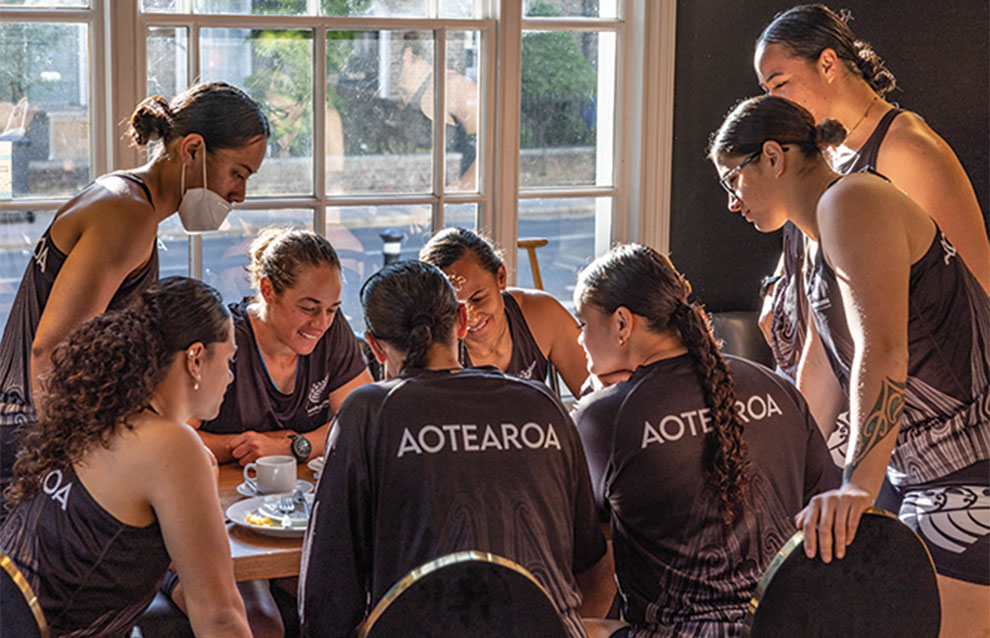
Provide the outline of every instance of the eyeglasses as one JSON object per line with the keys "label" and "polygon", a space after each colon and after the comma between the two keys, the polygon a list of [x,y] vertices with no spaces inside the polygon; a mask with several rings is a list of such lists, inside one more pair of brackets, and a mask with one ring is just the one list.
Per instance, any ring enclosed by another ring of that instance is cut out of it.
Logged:
{"label": "eyeglasses", "polygon": [[739,198],[734,189],[730,184],[730,181],[749,163],[758,157],[762,154],[762,147],[761,149],[749,155],[746,159],[733,169],[727,172],[724,176],[719,179],[719,184],[731,197]]}

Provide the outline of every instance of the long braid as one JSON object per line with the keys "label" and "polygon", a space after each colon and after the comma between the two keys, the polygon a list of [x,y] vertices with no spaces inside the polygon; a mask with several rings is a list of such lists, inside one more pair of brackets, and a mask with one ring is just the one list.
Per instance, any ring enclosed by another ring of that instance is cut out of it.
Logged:
{"label": "long braid", "polygon": [[681,302],[671,315],[671,323],[679,332],[684,343],[695,362],[696,371],[703,389],[705,402],[710,411],[713,429],[707,438],[703,464],[720,496],[725,523],[730,524],[741,510],[745,491],[748,483],[745,444],[742,438],[743,428],[736,411],[736,398],[733,378],[725,361],[719,353],[717,344],[711,333],[706,315],[701,307]]}

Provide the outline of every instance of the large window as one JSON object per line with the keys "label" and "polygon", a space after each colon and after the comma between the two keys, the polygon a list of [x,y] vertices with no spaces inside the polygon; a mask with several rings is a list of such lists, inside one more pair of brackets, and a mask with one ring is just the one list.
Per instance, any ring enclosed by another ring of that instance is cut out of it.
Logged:
{"label": "large window", "polygon": [[131,109],[146,95],[174,96],[195,80],[223,80],[241,87],[262,104],[274,128],[262,169],[248,184],[248,200],[238,206],[218,232],[189,237],[174,216],[160,226],[162,275],[189,274],[214,284],[230,302],[250,294],[245,269],[248,245],[261,227],[272,225],[312,228],[326,235],[340,252],[345,278],[343,311],[357,331],[363,327],[356,294],[363,280],[382,265],[385,234],[401,234],[401,257],[413,258],[432,232],[452,224],[477,229],[496,239],[510,267],[510,279],[525,287],[533,284],[528,258],[515,250],[517,239],[544,238],[550,242],[538,251],[544,287],[569,305],[576,271],[612,242],[628,180],[617,170],[623,150],[616,115],[627,92],[621,71],[630,52],[625,14],[644,0],[141,0],[135,2],[0,0],[4,13],[0,36],[4,64],[0,83],[0,207],[0,319],[4,322],[31,249],[59,206],[97,174],[147,161],[120,139]]}

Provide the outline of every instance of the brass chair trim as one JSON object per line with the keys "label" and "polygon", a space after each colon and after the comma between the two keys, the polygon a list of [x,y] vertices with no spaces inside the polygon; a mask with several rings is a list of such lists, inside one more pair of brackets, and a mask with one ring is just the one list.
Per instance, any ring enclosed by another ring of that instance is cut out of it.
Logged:
{"label": "brass chair trim", "polygon": [[49,638],[50,634],[40,603],[37,597],[19,569],[6,553],[0,551],[0,565],[10,576],[21,592],[28,604],[39,628],[40,632],[42,638]]}
{"label": "brass chair trim", "polygon": [[375,606],[369,615],[359,626],[357,632],[357,638],[367,638],[374,624],[397,598],[420,579],[432,572],[457,563],[478,562],[500,565],[524,576],[538,587],[548,599],[552,600],[542,585],[534,578],[530,572],[520,565],[506,558],[490,553],[472,550],[453,553],[434,559],[411,571],[394,585],[390,589]]}

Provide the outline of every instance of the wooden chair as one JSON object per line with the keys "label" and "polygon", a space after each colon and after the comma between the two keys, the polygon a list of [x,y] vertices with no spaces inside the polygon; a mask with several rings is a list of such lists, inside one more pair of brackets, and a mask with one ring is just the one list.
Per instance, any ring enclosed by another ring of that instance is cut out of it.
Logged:
{"label": "wooden chair", "polygon": [[865,638],[937,638],[940,626],[940,606],[936,576],[930,555],[921,539],[908,527],[884,510],[872,509],[863,515],[854,539],[843,558],[824,563],[819,557],[808,559],[803,550],[803,532],[799,531],[787,542],[774,559],[759,583],[744,621],[743,638],[759,638],[782,636]]}
{"label": "wooden chair", "polygon": [[[537,249],[548,244],[549,240],[545,238],[520,238],[517,242],[517,246],[521,249],[525,249],[527,252],[534,288],[540,290],[544,290],[538,258]],[[559,376],[555,368],[552,363],[548,362],[547,381],[548,385],[557,397],[561,397],[561,392]]]}
{"label": "wooden chair", "polygon": [[50,634],[39,600],[17,566],[4,552],[0,551],[0,564],[3,568],[0,572],[0,620],[0,633],[4,636],[30,638],[48,638]]}
{"label": "wooden chair", "polygon": [[464,551],[437,558],[410,572],[390,589],[358,628],[357,638],[384,638],[409,636],[447,638],[453,636],[469,636],[473,638],[501,638],[508,635],[517,638],[566,638],[568,633],[552,599],[527,570],[506,558],[478,551]]}

